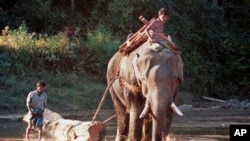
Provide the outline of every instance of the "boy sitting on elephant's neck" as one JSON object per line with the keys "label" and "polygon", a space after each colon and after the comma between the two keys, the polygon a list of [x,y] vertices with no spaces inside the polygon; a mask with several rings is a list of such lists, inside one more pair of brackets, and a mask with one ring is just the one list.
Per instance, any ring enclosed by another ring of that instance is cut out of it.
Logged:
{"label": "boy sitting on elephant's neck", "polygon": [[148,40],[151,44],[156,43],[157,43],[165,47],[168,47],[176,51],[178,50],[176,46],[172,41],[170,36],[167,37],[163,32],[165,23],[168,19],[169,14],[167,9],[165,8],[161,8],[158,13],[158,18],[154,20],[149,24],[145,30],[146,35],[148,36]]}

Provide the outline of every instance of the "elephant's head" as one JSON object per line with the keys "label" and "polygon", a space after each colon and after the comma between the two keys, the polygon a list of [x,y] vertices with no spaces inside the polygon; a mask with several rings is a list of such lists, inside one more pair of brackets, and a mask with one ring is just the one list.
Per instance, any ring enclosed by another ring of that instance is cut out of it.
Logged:
{"label": "elephant's head", "polygon": [[[136,54],[132,62],[136,78],[138,82],[142,89],[142,93],[146,98],[153,117],[153,121],[152,140],[158,140],[163,135],[167,135],[169,130],[171,121],[172,117],[172,110],[179,115],[184,115],[178,109],[174,103],[176,91],[179,83],[183,80],[182,73],[183,66],[178,63],[182,63],[180,58],[175,54],[171,51],[167,49],[163,49],[158,52],[148,49]],[[169,115],[171,118],[167,119]]]}

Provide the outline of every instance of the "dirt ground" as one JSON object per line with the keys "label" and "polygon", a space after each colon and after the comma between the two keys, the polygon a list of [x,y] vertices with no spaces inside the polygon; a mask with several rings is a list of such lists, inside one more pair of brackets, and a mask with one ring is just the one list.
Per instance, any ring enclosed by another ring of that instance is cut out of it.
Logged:
{"label": "dirt ground", "polygon": [[229,108],[220,108],[221,104],[220,103],[212,102],[204,102],[196,104],[195,103],[193,110],[188,111],[184,112],[184,116],[180,117],[181,116],[175,116],[174,119],[172,127],[180,127],[199,128],[229,128],[230,124],[250,124],[250,109],[238,108],[233,108],[227,107]]}
{"label": "dirt ground", "polygon": [[[222,104],[217,102],[204,101],[192,102],[193,108],[183,112],[185,116],[179,116],[175,115],[173,121],[170,136],[172,140],[179,141],[177,140],[186,141],[229,141],[229,129],[230,125],[235,124],[250,124],[250,109],[238,108],[218,108]],[[64,118],[69,119],[76,119],[84,121],[91,121],[95,111],[82,111],[84,112],[72,113],[60,113]],[[116,120],[115,118],[105,124],[106,130],[107,130],[106,135],[104,141],[110,141],[114,140],[115,133],[116,127]],[[11,124],[8,122],[14,122],[17,118],[19,122],[21,117],[22,119],[22,115],[0,115],[0,124],[1,128],[6,127]],[[97,117],[97,121],[104,121],[115,113],[111,110],[101,110]],[[15,140],[15,139],[7,137],[5,139],[1,133],[4,130],[0,130],[0,140]]]}

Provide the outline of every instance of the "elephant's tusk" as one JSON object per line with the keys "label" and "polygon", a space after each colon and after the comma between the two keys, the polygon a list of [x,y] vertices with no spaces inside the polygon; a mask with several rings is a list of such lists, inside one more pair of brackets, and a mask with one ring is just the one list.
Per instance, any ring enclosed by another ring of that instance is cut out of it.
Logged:
{"label": "elephant's tusk", "polygon": [[140,119],[144,118],[147,113],[148,113],[149,109],[149,105],[146,104],[144,108],[139,117]]}
{"label": "elephant's tusk", "polygon": [[183,116],[183,114],[178,108],[175,104],[176,103],[172,103],[171,106],[172,109],[177,115],[182,116]]}

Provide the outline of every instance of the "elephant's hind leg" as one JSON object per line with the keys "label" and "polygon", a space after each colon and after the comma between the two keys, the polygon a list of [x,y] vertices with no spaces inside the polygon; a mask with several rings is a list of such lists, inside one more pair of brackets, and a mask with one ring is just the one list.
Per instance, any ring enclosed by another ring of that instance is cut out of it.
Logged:
{"label": "elephant's hind leg", "polygon": [[117,96],[113,89],[111,87],[110,91],[114,106],[116,114],[117,120],[117,131],[115,141],[126,141],[127,136],[128,132],[129,124],[129,118],[127,112],[126,114],[126,109]]}

